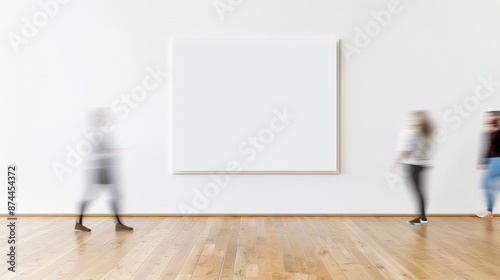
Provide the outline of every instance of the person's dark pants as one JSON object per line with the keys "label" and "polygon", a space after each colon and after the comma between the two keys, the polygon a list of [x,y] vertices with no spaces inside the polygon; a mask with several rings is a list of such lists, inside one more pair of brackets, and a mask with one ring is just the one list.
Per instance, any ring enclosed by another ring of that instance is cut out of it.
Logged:
{"label": "person's dark pants", "polygon": [[412,185],[415,193],[420,214],[420,218],[426,219],[425,206],[426,208],[423,186],[422,172],[424,171],[425,167],[420,165],[418,165],[406,164],[411,185]]}
{"label": "person's dark pants", "polygon": [[[104,167],[106,168],[90,169],[88,171],[87,185],[97,184],[102,186],[107,185],[111,190],[112,200],[110,201],[111,207],[115,215],[117,223],[121,224],[119,216],[119,210],[118,199],[119,195],[118,188],[116,185],[116,181],[114,177],[114,173],[111,167]],[[83,215],[91,200],[87,197],[81,202],[80,207],[80,216],[78,222],[83,224]]]}

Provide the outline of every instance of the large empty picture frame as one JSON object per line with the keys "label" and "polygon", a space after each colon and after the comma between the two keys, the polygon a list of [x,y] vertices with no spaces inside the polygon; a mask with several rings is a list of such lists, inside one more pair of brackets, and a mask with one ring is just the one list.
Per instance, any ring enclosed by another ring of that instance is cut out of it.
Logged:
{"label": "large empty picture frame", "polygon": [[172,73],[172,121],[171,125],[172,145],[172,173],[177,174],[208,174],[217,173],[242,174],[339,174],[339,44],[337,40],[186,40],[173,40],[171,49]]}

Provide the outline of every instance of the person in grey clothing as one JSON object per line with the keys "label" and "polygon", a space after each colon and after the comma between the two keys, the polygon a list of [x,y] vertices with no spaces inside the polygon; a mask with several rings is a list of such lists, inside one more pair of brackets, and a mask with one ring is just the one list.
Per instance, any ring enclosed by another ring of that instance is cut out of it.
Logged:
{"label": "person in grey clothing", "polygon": [[112,133],[107,130],[104,134],[101,128],[104,123],[112,120],[112,116],[111,111],[107,108],[101,108],[92,110],[90,118],[90,127],[95,131],[100,131],[100,139],[94,139],[91,151],[86,158],[86,188],[84,193],[84,197],[79,206],[80,216],[75,226],[75,230],[90,232],[91,229],[83,225],[83,215],[90,202],[95,199],[98,193],[104,188],[110,191],[111,198],[110,204],[115,215],[116,223],[115,230],[133,230],[133,228],[123,224],[119,217],[119,202],[120,194],[118,185],[116,172],[117,158],[117,150],[113,148]]}

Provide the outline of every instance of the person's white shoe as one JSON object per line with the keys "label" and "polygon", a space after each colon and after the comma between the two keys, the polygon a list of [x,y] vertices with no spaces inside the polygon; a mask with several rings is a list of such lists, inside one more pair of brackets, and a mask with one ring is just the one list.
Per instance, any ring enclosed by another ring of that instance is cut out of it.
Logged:
{"label": "person's white shoe", "polygon": [[477,213],[476,216],[480,218],[492,218],[493,216],[492,212],[488,211],[484,211],[484,212]]}

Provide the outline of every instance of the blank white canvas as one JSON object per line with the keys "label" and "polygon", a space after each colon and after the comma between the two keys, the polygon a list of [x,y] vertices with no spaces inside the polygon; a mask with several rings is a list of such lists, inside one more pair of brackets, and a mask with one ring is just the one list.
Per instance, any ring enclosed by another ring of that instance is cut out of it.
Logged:
{"label": "blank white canvas", "polygon": [[172,169],[175,174],[207,173],[228,171],[228,165],[238,167],[237,173],[338,173],[338,155],[337,40],[173,40],[172,45]]}

